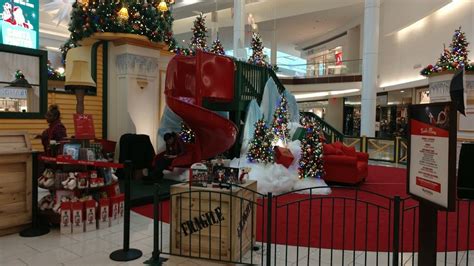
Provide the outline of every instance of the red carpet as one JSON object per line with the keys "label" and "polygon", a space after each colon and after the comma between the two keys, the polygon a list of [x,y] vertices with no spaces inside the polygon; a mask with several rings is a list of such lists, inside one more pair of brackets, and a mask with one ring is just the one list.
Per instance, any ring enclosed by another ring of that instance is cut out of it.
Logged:
{"label": "red carpet", "polygon": [[[314,196],[312,201],[306,200],[308,195],[294,194],[278,197],[276,211],[277,221],[272,233],[273,242],[284,244],[328,248],[352,250],[355,244],[356,250],[383,251],[391,250],[392,246],[389,231],[393,231],[393,224],[389,225],[389,217],[390,200],[384,197],[392,197],[396,195],[406,198],[405,169],[377,166],[369,166],[369,176],[360,189],[376,193],[382,196],[359,191],[357,195],[357,208],[354,208],[354,199],[356,195],[354,190],[342,188],[334,188],[332,194],[325,198]],[[444,251],[465,250],[474,248],[474,225],[474,208],[470,211],[468,202],[460,202],[457,212],[451,213],[447,216],[448,239],[446,248],[446,213],[440,213],[438,217],[438,251]],[[400,218],[404,225],[399,228],[403,233],[400,240],[402,251],[409,252],[417,249],[417,236],[418,212],[414,215],[414,210],[409,208],[416,202],[409,200],[401,205],[405,210]],[[257,211],[257,241],[266,240],[262,233],[263,211],[260,207]],[[146,205],[132,209],[136,212],[148,217],[153,218],[152,205]],[[164,201],[162,205],[163,209],[163,221],[169,223],[169,201]],[[472,219],[467,219],[469,212]],[[471,221],[470,226],[467,221]]]}

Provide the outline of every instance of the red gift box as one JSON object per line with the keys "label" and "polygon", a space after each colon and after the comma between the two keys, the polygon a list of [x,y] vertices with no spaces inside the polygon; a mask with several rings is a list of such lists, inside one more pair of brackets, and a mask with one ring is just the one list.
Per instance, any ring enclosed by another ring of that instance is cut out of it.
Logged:
{"label": "red gift box", "polygon": [[287,168],[291,165],[294,159],[294,157],[290,151],[289,149],[277,146],[275,148],[274,146],[275,156],[275,162],[279,164],[283,165]]}
{"label": "red gift box", "polygon": [[92,199],[92,200],[85,201],[85,226],[85,230],[86,232],[91,231],[93,231],[97,229],[96,220],[96,201]]}
{"label": "red gift box", "polygon": [[109,209],[111,225],[114,225],[119,223],[119,208],[121,196],[120,195],[116,195],[118,196],[110,197],[110,209]]}
{"label": "red gift box", "polygon": [[120,187],[118,183],[114,183],[116,184],[112,184],[103,188],[103,190],[107,193],[108,197],[112,197],[116,196],[120,194]]}
{"label": "red gift box", "polygon": [[98,226],[100,229],[110,227],[109,210],[110,200],[107,198],[103,198],[99,200],[99,214],[98,218],[99,222],[98,221]]}
{"label": "red gift box", "polygon": [[83,212],[84,206],[83,202],[72,202],[72,207],[71,205],[72,213],[72,231],[73,233],[77,233],[84,232],[84,217]]}
{"label": "red gift box", "polygon": [[61,208],[60,215],[61,219],[60,230],[61,234],[70,234],[72,233],[71,214],[71,202],[62,202],[61,204]]}

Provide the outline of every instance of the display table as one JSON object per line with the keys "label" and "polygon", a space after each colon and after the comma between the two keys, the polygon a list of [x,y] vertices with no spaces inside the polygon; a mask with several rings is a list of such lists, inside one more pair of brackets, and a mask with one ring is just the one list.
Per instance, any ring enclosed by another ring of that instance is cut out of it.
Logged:
{"label": "display table", "polygon": [[245,255],[255,243],[256,226],[257,194],[252,191],[257,191],[257,181],[249,181],[241,186],[250,190],[233,186],[232,190],[224,188],[200,187],[191,187],[187,184],[180,184],[172,186],[170,191],[171,201],[171,253],[199,257],[231,261],[236,260]]}
{"label": "display table", "polygon": [[28,132],[14,132],[8,133],[2,132],[0,135],[0,223],[0,236],[17,232],[31,222],[32,168],[32,153]]}

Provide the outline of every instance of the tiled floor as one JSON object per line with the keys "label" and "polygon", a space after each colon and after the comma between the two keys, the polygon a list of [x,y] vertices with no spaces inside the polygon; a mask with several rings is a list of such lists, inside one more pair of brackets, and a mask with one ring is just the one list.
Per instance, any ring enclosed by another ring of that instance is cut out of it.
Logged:
{"label": "tiled floor", "polygon": [[[36,265],[40,266],[67,265],[141,265],[151,257],[152,247],[153,225],[151,219],[131,212],[131,247],[140,249],[144,255],[139,259],[126,263],[120,263],[109,260],[109,254],[113,251],[119,249],[122,242],[122,235],[123,225],[116,225],[112,227],[92,232],[69,235],[61,235],[58,230],[52,230],[49,234],[34,238],[22,238],[16,234],[0,238],[0,265]],[[378,257],[378,265],[388,265],[388,253],[356,252],[355,254],[351,251],[334,251],[331,256],[330,250],[311,249],[300,247],[297,255],[297,247],[292,247],[276,246],[276,265],[302,265],[339,265],[375,265]],[[173,256],[164,265],[203,265],[207,266],[222,265],[214,262],[177,257]],[[464,252],[458,252],[457,265],[466,265],[467,258],[470,263],[474,263],[474,251],[468,254]],[[417,254],[412,261],[412,253],[403,255],[404,265],[417,265]],[[266,254],[265,250],[253,252],[254,264],[260,264],[262,254]],[[456,254],[451,252],[447,254],[447,265],[455,265]],[[444,265],[445,253],[439,253],[438,258],[439,265]],[[250,262],[250,253],[243,257],[243,261]],[[168,227],[163,225],[163,234],[168,235]],[[164,244],[162,249],[169,250],[168,245]],[[399,260],[402,261],[402,255]]]}

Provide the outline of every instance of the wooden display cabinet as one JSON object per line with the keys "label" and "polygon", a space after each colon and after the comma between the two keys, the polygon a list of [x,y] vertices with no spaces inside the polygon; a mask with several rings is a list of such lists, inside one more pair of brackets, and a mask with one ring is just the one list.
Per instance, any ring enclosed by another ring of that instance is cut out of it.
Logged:
{"label": "wooden display cabinet", "polygon": [[13,233],[18,232],[31,222],[31,216],[32,168],[32,158],[31,145],[29,140],[29,136],[27,132],[1,132],[0,135],[0,236]]}

